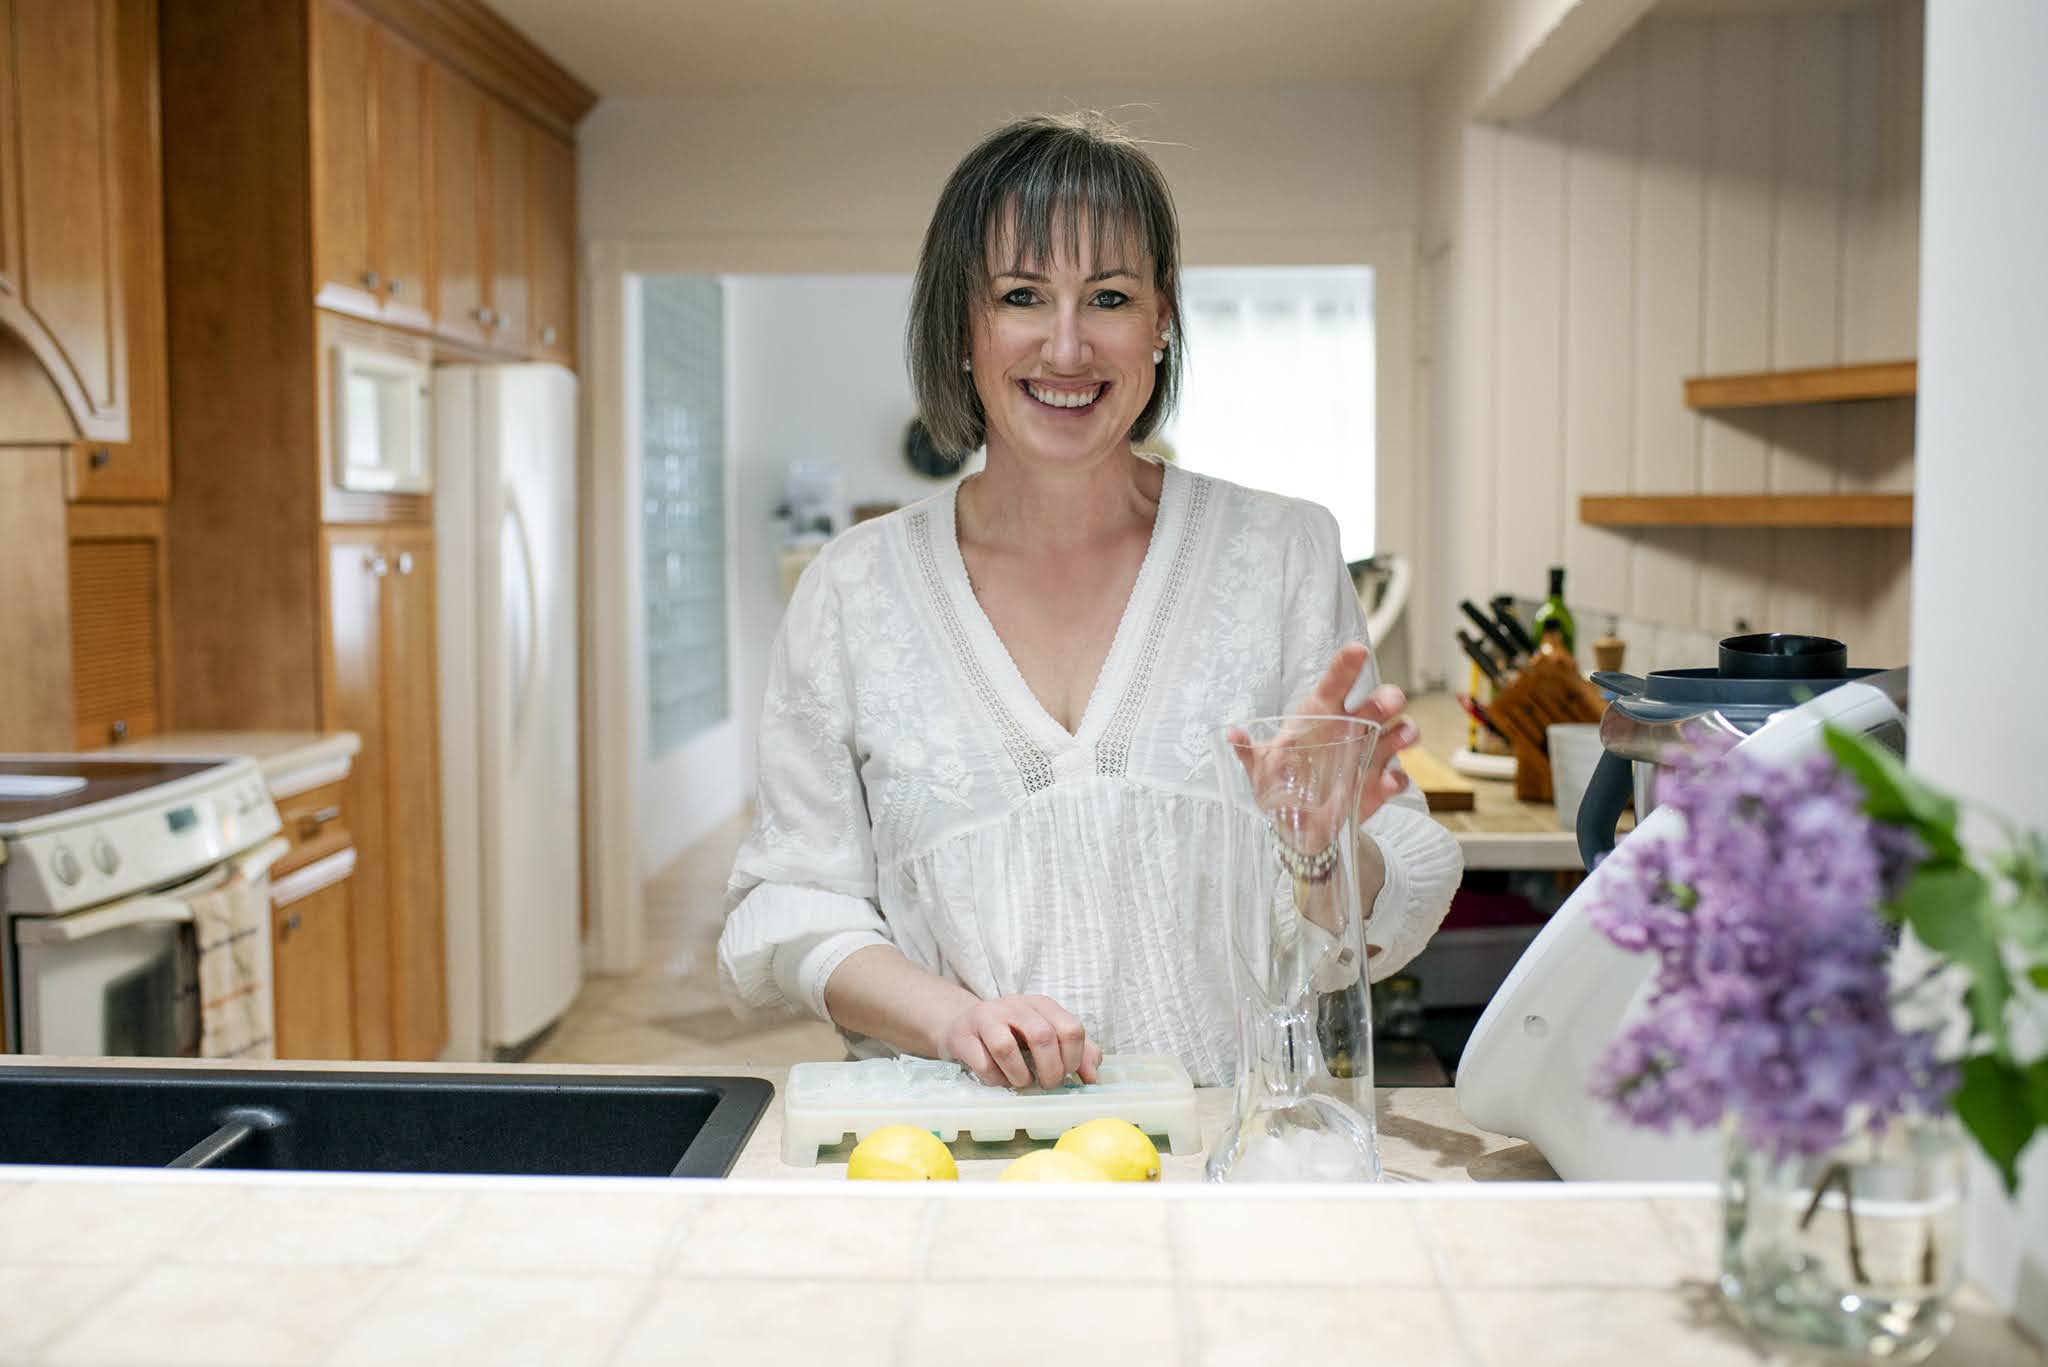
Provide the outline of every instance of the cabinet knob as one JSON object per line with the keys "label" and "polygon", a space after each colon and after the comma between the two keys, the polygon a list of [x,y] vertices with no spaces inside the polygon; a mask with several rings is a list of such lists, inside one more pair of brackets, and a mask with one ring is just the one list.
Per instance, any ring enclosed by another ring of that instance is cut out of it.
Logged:
{"label": "cabinet knob", "polygon": [[286,919],[283,926],[283,933],[288,934],[298,931],[301,927],[300,913],[293,912]]}
{"label": "cabinet knob", "polygon": [[109,727],[110,742],[119,743],[127,738],[128,726],[125,720],[115,720]]}
{"label": "cabinet knob", "polygon": [[316,835],[323,826],[341,817],[341,808],[337,805],[329,805],[311,812],[300,820],[300,839],[309,839]]}
{"label": "cabinet knob", "polygon": [[103,469],[111,463],[111,450],[107,447],[101,446],[93,449],[89,456],[89,466],[94,469]]}
{"label": "cabinet knob", "polygon": [[362,281],[366,288],[374,291],[380,288],[382,282],[379,273],[373,270],[363,272]]}
{"label": "cabinet knob", "polygon": [[385,577],[389,570],[389,563],[386,557],[380,553],[369,558],[366,564],[369,571],[374,577]]}
{"label": "cabinet knob", "polygon": [[494,326],[497,321],[497,313],[491,308],[480,308],[474,311],[475,318],[486,327]]}
{"label": "cabinet knob", "polygon": [[547,325],[542,328],[540,336],[542,344],[546,346],[552,346],[556,344],[558,332],[554,325]]}
{"label": "cabinet knob", "polygon": [[398,570],[401,575],[409,575],[413,572],[414,560],[411,551],[401,551],[398,557]]}
{"label": "cabinet knob", "polygon": [[386,286],[387,292],[394,297],[398,296],[401,292],[401,286],[402,282],[398,279],[394,278],[389,281]]}

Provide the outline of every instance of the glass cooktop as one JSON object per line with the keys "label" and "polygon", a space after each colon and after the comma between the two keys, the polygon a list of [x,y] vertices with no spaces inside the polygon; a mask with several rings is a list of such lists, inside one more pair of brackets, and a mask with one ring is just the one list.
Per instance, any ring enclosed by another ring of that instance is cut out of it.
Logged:
{"label": "glass cooktop", "polygon": [[104,802],[206,772],[221,765],[221,760],[136,760],[80,756],[54,755],[29,757],[0,757],[0,838],[23,823]]}

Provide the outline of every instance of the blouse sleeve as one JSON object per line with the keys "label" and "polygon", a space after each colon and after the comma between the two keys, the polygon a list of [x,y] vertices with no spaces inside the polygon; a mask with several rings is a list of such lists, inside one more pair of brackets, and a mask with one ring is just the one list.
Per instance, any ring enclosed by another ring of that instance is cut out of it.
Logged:
{"label": "blouse sleeve", "polygon": [[[1462,854],[1450,832],[1429,817],[1423,796],[1411,786],[1368,817],[1364,830],[1382,850],[1387,875],[1371,912],[1366,940],[1381,951],[1370,960],[1371,978],[1378,981],[1397,971],[1421,952],[1444,918],[1463,873]],[[1342,557],[1337,522],[1325,508],[1305,502],[1284,562],[1288,620],[1283,657],[1284,696],[1291,704],[1309,695],[1340,646],[1356,640],[1368,644],[1365,615]],[[1375,685],[1380,681],[1375,660],[1366,663]]]}
{"label": "blouse sleeve", "polygon": [[802,574],[773,646],[759,729],[757,811],[753,830],[736,857],[726,895],[727,916],[718,947],[719,975],[726,998],[743,1018],[758,1019],[807,1014],[825,1019],[824,987],[832,972],[851,952],[891,940],[875,904],[876,882],[868,810],[856,760],[852,679],[828,549]]}

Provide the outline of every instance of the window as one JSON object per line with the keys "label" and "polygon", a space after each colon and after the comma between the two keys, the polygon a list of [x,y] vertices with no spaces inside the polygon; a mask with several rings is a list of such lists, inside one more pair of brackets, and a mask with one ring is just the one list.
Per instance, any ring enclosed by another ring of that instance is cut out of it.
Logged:
{"label": "window", "polygon": [[1346,560],[1366,559],[1374,553],[1375,483],[1375,347],[1372,270],[1362,267],[1188,268],[1182,273],[1188,364],[1179,411],[1164,433],[1179,463],[1191,470],[1323,504],[1337,517]]}
{"label": "window", "polygon": [[725,564],[723,295],[719,281],[710,278],[660,277],[641,281],[641,460],[649,757],[658,758],[728,717],[729,710]]}

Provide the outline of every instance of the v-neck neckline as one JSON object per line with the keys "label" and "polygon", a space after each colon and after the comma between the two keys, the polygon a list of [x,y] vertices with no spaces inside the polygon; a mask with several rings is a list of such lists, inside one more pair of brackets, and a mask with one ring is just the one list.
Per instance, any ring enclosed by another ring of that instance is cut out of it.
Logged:
{"label": "v-neck neckline", "polygon": [[1048,753],[1093,745],[1119,704],[1135,660],[1142,654],[1146,638],[1160,627],[1155,617],[1163,584],[1182,535],[1187,476],[1174,465],[1163,462],[1161,491],[1148,545],[1108,651],[1094,681],[1077,728],[1071,733],[1054,717],[1031,688],[973,590],[958,539],[957,503],[962,480],[939,503],[939,514],[930,524],[933,547],[958,619],[963,623],[983,670],[1014,716]]}

